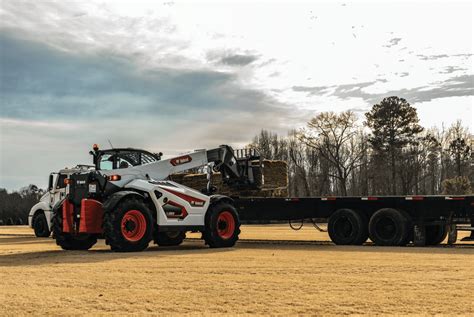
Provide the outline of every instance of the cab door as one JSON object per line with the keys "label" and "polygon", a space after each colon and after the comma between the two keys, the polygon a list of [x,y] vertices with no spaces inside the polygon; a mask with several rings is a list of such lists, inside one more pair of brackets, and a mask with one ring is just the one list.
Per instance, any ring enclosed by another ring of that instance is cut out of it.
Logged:
{"label": "cab door", "polygon": [[56,177],[52,191],[50,194],[51,199],[50,204],[52,209],[56,203],[63,199],[66,195],[66,185],[64,182],[68,175],[59,173]]}

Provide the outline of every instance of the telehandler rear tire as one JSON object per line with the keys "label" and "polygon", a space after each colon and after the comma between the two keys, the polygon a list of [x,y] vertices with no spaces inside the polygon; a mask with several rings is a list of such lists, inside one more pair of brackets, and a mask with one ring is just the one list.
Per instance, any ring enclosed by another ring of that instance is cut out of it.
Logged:
{"label": "telehandler rear tire", "polygon": [[183,240],[185,239],[186,235],[185,231],[166,231],[164,232],[158,232],[154,234],[154,241],[157,245],[162,246],[177,246],[181,244],[182,244]]}
{"label": "telehandler rear tire", "polygon": [[64,233],[63,229],[62,208],[55,211],[52,220],[53,237],[55,238],[56,244],[65,250],[87,250],[97,243],[97,237],[93,235],[89,234],[82,234],[74,235],[70,233]]}
{"label": "telehandler rear tire", "polygon": [[203,233],[203,237],[206,244],[213,248],[231,247],[234,246],[239,238],[240,230],[240,221],[238,215],[234,206],[226,202],[218,202],[215,204],[210,206],[205,218],[205,230]]}
{"label": "telehandler rear tire", "polygon": [[103,224],[104,236],[106,240],[106,244],[110,245],[112,250],[118,252],[132,252],[141,251],[147,248],[152,238],[153,219],[149,209],[143,201],[133,198],[125,198],[112,210],[105,211]]}

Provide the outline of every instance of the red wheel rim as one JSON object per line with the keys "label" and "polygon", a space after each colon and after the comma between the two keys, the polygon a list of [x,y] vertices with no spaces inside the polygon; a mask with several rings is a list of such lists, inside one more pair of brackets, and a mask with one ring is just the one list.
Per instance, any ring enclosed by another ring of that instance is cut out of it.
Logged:
{"label": "red wheel rim", "polygon": [[217,221],[217,232],[221,239],[228,239],[232,237],[234,233],[235,229],[235,220],[231,212],[228,211],[224,211],[219,214]]}
{"label": "red wheel rim", "polygon": [[140,211],[136,210],[130,210],[125,213],[122,219],[121,224],[121,230],[123,237],[127,240],[132,242],[136,242],[143,238],[145,234],[147,225],[145,217]]}

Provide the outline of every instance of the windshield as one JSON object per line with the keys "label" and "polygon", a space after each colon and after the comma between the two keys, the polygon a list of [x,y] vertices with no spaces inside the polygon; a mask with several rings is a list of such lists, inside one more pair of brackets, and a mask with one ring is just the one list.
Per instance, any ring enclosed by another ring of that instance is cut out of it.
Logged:
{"label": "windshield", "polygon": [[103,153],[99,158],[98,170],[109,170],[127,168],[141,165],[151,163],[157,161],[155,157],[145,152],[131,151],[120,151],[116,153]]}

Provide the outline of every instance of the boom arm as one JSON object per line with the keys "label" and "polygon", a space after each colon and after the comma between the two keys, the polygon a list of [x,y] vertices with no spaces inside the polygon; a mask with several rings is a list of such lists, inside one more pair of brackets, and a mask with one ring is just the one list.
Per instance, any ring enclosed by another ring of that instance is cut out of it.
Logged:
{"label": "boom arm", "polygon": [[167,178],[172,174],[182,172],[187,170],[204,166],[210,163],[214,163],[214,168],[220,172],[223,178],[223,181],[231,186],[238,187],[246,187],[253,186],[255,181],[247,160],[237,159],[232,148],[227,145],[221,145],[220,147],[208,150],[197,150],[193,152],[172,158],[138,166],[122,169],[118,169],[106,171],[99,171],[105,175],[120,175],[122,180],[120,183],[123,185],[137,178],[159,180],[163,180]]}

